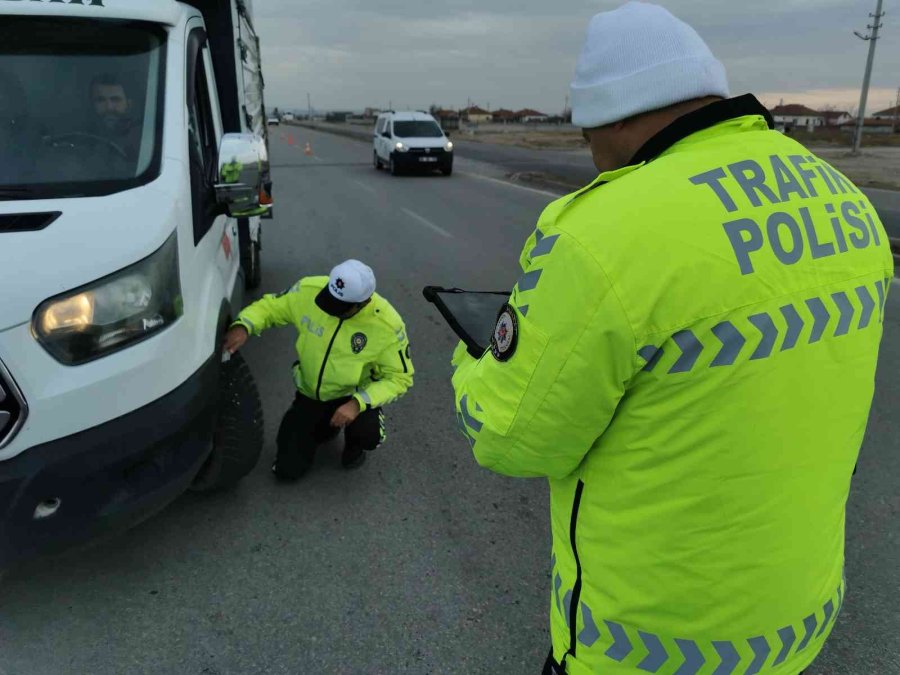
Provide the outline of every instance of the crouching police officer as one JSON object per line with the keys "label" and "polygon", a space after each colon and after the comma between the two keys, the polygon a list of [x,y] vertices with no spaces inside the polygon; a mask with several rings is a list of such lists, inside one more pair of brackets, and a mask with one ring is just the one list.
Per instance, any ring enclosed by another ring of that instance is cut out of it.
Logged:
{"label": "crouching police officer", "polygon": [[405,326],[400,316],[387,300],[375,293],[376,281],[371,269],[360,261],[348,260],[335,267],[329,277],[305,277],[281,295],[268,295],[244,309],[226,335],[224,348],[232,354],[245,343],[250,335],[258,335],[270,327],[293,324],[299,333],[296,344],[298,359],[293,368],[294,381],[298,391],[294,403],[284,416],[277,437],[278,454],[272,470],[280,479],[297,480],[311,467],[318,446],[344,429],[346,441],[341,464],[346,469],[359,467],[366,459],[366,451],[375,450],[385,439],[383,406],[399,398],[412,386],[414,373]]}

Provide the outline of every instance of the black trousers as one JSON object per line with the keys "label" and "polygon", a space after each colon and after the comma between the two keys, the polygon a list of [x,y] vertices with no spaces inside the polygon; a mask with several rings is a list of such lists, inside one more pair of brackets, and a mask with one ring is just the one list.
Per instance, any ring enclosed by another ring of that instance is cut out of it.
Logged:
{"label": "black trousers", "polygon": [[[308,398],[298,393],[292,405],[282,419],[277,438],[277,455],[275,471],[280,478],[295,479],[300,477],[312,466],[318,446],[340,434],[340,430],[331,426],[330,422],[336,410],[351,399],[347,397],[331,401],[319,401]],[[341,462],[345,466],[353,465],[363,452],[373,450],[379,446],[384,439],[384,418],[381,407],[362,411],[355,421],[345,429],[345,445]]]}

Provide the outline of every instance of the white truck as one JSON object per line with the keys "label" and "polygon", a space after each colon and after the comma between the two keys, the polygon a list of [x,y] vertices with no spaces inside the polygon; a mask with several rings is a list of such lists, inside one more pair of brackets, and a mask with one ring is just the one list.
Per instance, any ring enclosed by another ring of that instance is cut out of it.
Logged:
{"label": "white truck", "polygon": [[34,555],[63,548],[130,525],[156,512],[187,489],[208,490],[232,486],[256,465],[262,446],[262,414],[257,388],[246,365],[238,356],[223,361],[221,336],[242,306],[244,289],[259,281],[259,217],[272,207],[259,50],[249,0],[0,0],[0,569]]}

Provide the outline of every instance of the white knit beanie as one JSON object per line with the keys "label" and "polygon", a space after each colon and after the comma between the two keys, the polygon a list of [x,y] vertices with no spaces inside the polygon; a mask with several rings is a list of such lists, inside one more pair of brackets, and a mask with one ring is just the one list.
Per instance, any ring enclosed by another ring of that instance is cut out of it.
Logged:
{"label": "white knit beanie", "polygon": [[660,6],[642,2],[629,2],[618,9],[595,15],[589,24],[586,41],[577,65],[575,78],[571,86],[573,124],[583,128],[598,127],[687,100],[713,95],[727,98],[729,94],[725,69],[695,30]]}

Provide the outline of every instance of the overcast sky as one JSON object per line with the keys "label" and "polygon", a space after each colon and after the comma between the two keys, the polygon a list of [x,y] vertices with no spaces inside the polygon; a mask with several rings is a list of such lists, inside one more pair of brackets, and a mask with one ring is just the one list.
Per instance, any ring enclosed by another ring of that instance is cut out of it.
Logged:
{"label": "overcast sky", "polygon": [[[365,107],[424,108],[434,103],[447,107],[464,106],[469,98],[482,107],[533,108],[552,114],[562,111],[588,20],[594,13],[620,6],[618,0],[255,0],[257,22],[262,41],[268,105],[305,108],[307,91],[316,110],[360,110]],[[857,106],[868,45],[852,35],[854,30],[864,31],[877,0],[658,0],[674,14],[694,26],[727,68],[733,94],[753,91],[771,106],[783,100],[815,106],[834,105],[843,109]],[[900,81],[900,0],[885,0],[883,39],[879,39],[868,111],[892,107]]]}

